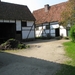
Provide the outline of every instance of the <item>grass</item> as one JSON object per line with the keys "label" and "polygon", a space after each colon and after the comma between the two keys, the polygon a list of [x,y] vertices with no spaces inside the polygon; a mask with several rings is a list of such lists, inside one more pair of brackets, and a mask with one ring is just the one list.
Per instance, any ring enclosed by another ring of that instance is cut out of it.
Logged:
{"label": "grass", "polygon": [[66,42],[62,44],[65,46],[66,55],[72,59],[70,63],[68,64],[74,66],[75,66],[75,43],[70,41],[71,42]]}
{"label": "grass", "polygon": [[66,55],[71,58],[71,60],[66,62],[67,63],[63,63],[65,64],[60,66],[62,66],[62,70],[55,75],[75,75],[75,43],[74,43],[70,41],[71,42],[67,42],[63,43],[64,47],[65,47]]}

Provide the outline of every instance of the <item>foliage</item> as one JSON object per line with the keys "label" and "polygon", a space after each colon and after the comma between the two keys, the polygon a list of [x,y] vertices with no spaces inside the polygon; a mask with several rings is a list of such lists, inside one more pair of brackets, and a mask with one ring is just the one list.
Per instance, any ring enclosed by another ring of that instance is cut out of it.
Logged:
{"label": "foliage", "polygon": [[64,26],[70,23],[70,25],[74,25],[75,23],[75,0],[69,0],[66,5],[64,10],[63,11],[61,15],[62,17],[62,19],[61,24],[62,22]]}
{"label": "foliage", "polygon": [[4,43],[0,45],[0,50],[6,50],[17,49],[21,49],[26,48],[26,45],[22,43],[21,44],[18,40],[14,39],[10,39],[8,40]]}
{"label": "foliage", "polygon": [[69,37],[64,37],[64,39],[69,40]]}
{"label": "foliage", "polygon": [[18,44],[18,49],[26,48],[25,47],[25,45],[23,44]]}
{"label": "foliage", "polygon": [[66,54],[66,55],[72,59],[68,61],[63,65],[60,66],[62,66],[62,70],[55,75],[75,75],[75,43],[73,42],[66,42],[64,43],[63,44],[65,48]]}
{"label": "foliage", "polygon": [[23,49],[30,48],[30,46],[28,45],[22,44],[18,44],[18,49]]}
{"label": "foliage", "polygon": [[73,42],[75,42],[75,25],[73,26],[72,27],[70,31],[70,36]]}

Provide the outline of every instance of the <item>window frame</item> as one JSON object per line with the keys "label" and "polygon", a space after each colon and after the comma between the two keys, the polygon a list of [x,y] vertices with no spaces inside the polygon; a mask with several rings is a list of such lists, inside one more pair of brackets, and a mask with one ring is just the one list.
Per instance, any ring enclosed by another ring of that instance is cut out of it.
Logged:
{"label": "window frame", "polygon": [[50,25],[46,25],[46,28],[47,30],[50,29]]}

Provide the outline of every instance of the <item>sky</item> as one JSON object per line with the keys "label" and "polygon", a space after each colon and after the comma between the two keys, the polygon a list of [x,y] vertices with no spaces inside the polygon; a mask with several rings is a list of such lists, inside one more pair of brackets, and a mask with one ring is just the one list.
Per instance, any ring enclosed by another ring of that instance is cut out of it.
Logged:
{"label": "sky", "polygon": [[53,5],[64,2],[69,1],[67,0],[2,0],[0,1],[6,2],[18,4],[25,5],[27,5],[31,12],[33,12],[33,11],[44,7],[44,5],[49,4],[50,6]]}

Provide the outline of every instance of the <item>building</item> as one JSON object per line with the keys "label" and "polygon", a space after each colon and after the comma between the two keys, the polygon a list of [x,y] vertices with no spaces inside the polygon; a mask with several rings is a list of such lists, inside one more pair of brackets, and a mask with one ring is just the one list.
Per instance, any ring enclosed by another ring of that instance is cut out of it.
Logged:
{"label": "building", "polygon": [[33,15],[30,11],[28,7],[23,5],[14,4],[5,2],[0,2],[0,41],[4,41],[8,39],[13,38],[20,40],[20,41],[30,39],[32,38],[33,40],[35,37],[35,26],[34,25],[35,19]]}
{"label": "building", "polygon": [[44,6],[45,7],[34,11],[33,10],[33,14],[36,20],[35,25],[36,23],[36,37],[56,37],[61,36],[66,37],[67,35],[66,27],[65,29],[60,23],[62,19],[61,16],[62,11],[65,9],[65,6],[67,2],[64,2],[62,3],[50,6],[48,4]]}

